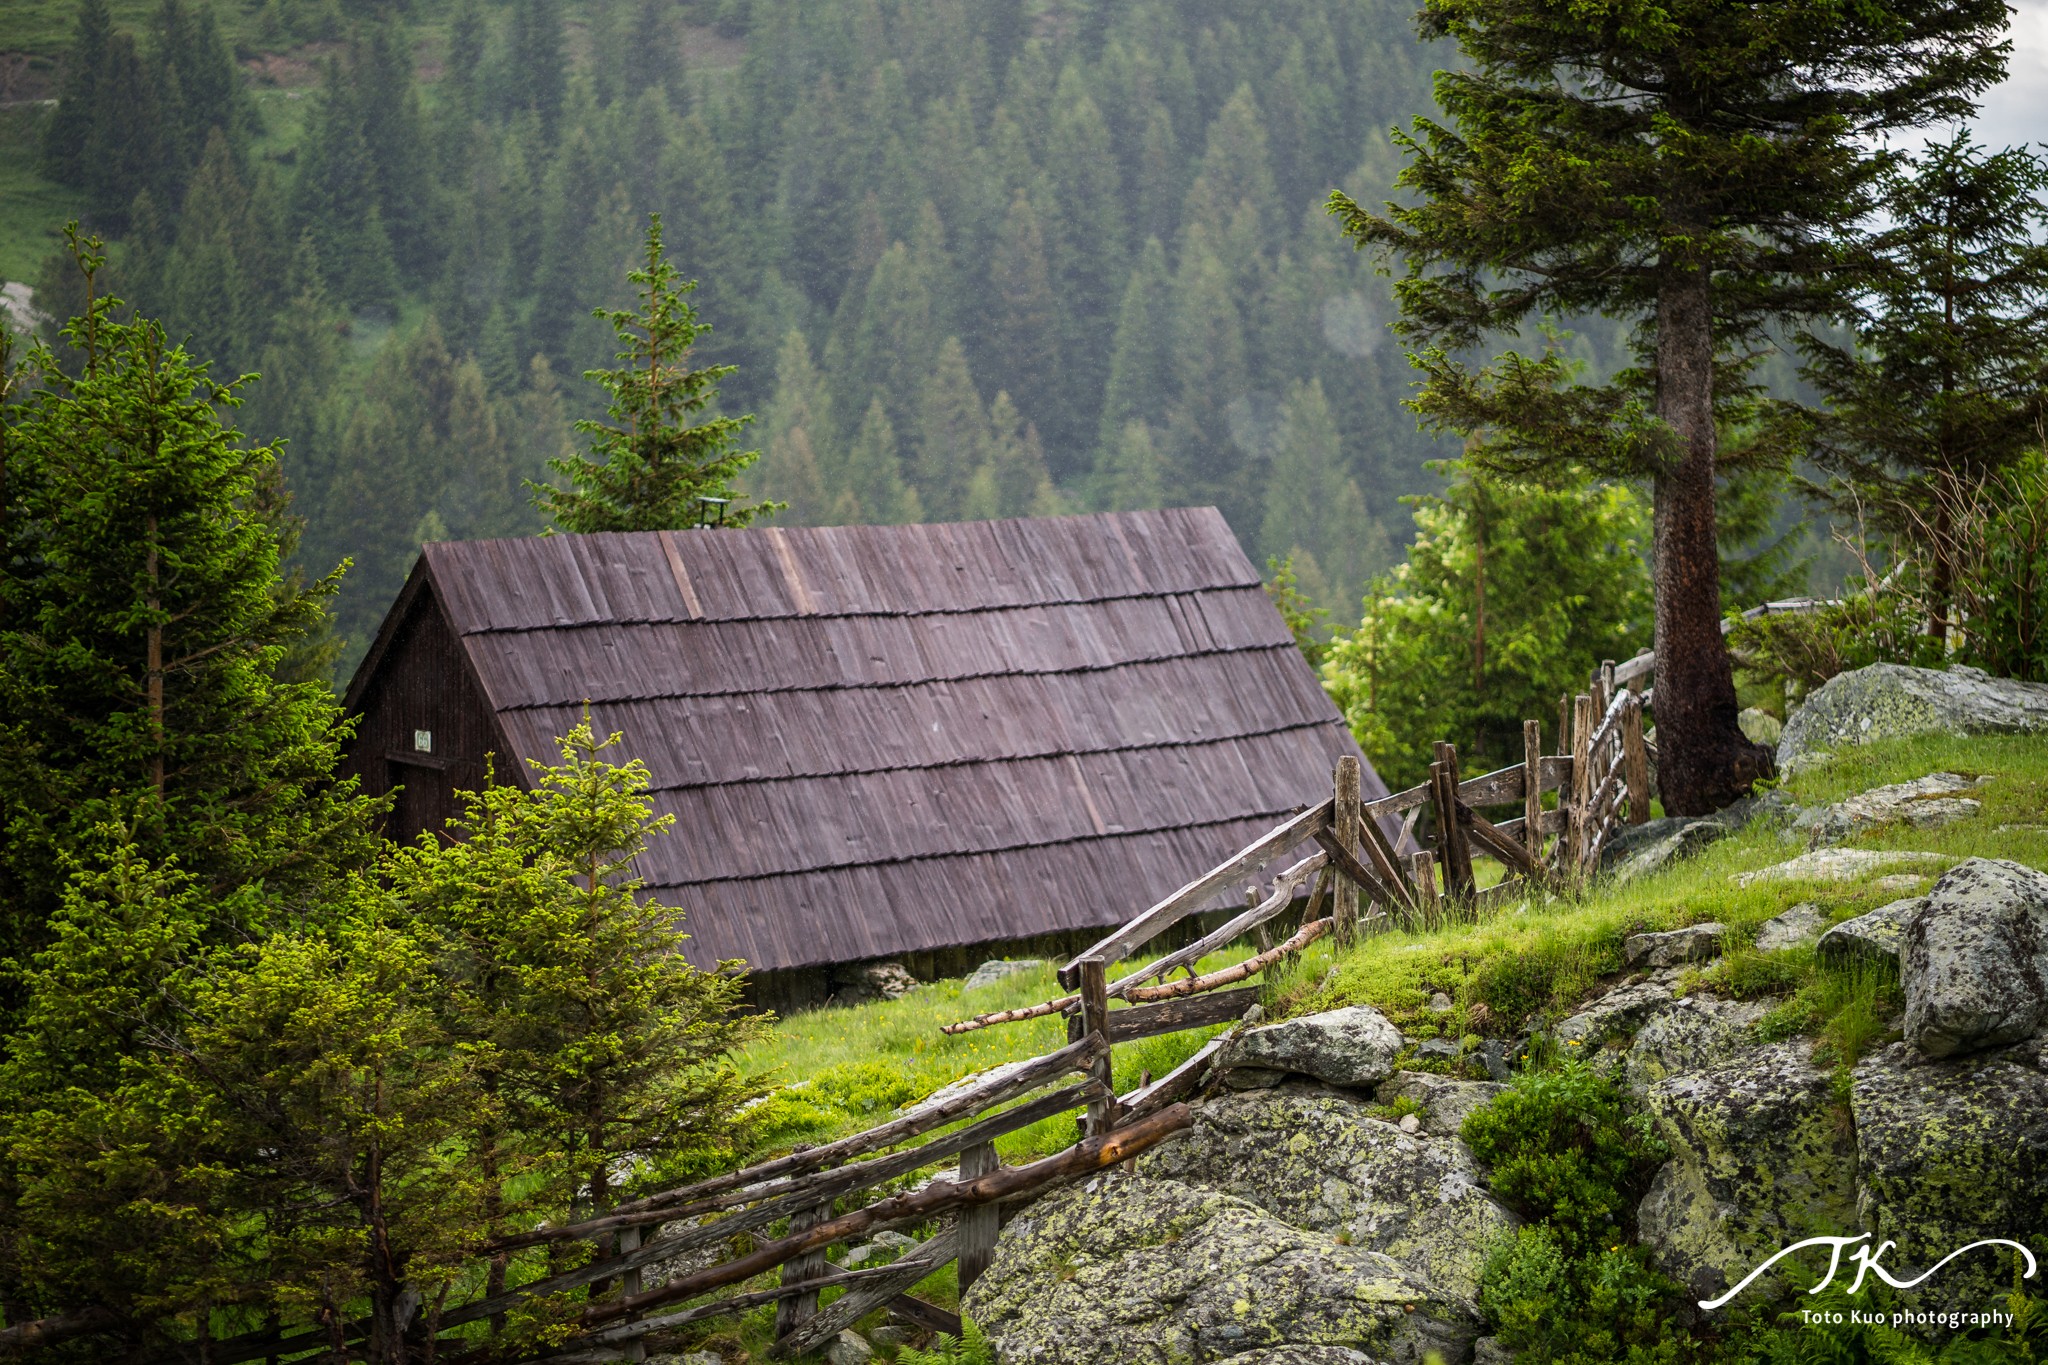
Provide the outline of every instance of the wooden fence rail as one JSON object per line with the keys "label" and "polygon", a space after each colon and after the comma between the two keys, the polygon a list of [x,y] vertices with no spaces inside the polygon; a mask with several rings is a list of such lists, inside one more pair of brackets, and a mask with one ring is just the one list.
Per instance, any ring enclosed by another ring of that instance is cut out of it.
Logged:
{"label": "wooden fence rail", "polygon": [[[927,1276],[955,1262],[963,1291],[990,1263],[1002,1205],[1124,1160],[1182,1131],[1192,1121],[1183,1101],[1200,1088],[1225,1040],[1215,1037],[1169,1074],[1117,1096],[1112,1083],[1113,1047],[1139,1038],[1241,1021],[1259,1000],[1259,986],[1242,986],[1329,934],[1344,943],[1362,934],[1429,926],[1545,892],[1567,893],[1583,883],[1618,824],[1647,818],[1654,751],[1643,731],[1649,656],[1597,669],[1588,692],[1560,702],[1571,723],[1555,754],[1544,754],[1540,722],[1525,722],[1521,763],[1465,779],[1455,745],[1437,744],[1426,783],[1364,801],[1355,757],[1337,762],[1330,793],[1127,921],[1058,969],[1063,997],[946,1025],[949,1034],[1059,1013],[1067,1018],[1067,1045],[903,1112],[868,1130],[617,1206],[597,1217],[478,1243],[479,1268],[530,1249],[581,1242],[600,1248],[590,1262],[413,1318],[419,1347],[453,1365],[568,1365],[644,1358],[651,1344],[695,1322],[776,1304],[776,1358],[814,1352],[864,1315],[884,1307],[922,1325],[958,1326],[947,1312],[908,1295]],[[1110,982],[1107,973],[1240,882],[1306,846],[1307,852],[1246,893],[1247,906],[1218,927]],[[577,1312],[570,1341],[522,1351],[495,1346],[506,1313],[528,1301],[581,1289],[595,1290]],[[890,1265],[842,1271],[826,1260],[827,1248],[850,1237],[931,1222],[944,1215],[950,1222]],[[996,1138],[1077,1109],[1085,1114],[1081,1141],[1043,1160],[1006,1168],[995,1153]],[[209,1345],[211,1365],[330,1351],[332,1329],[256,1332]],[[1201,958],[1250,935],[1257,949],[1242,962],[1198,976]],[[861,1197],[954,1158],[958,1168],[916,1188],[860,1202]],[[650,1287],[641,1281],[647,1267],[716,1252],[728,1253]],[[1499,862],[1503,879],[1481,890],[1476,858]],[[777,1271],[780,1283],[691,1303]],[[489,1339],[440,1336],[489,1319]],[[1300,917],[1278,943],[1275,924],[1300,905]],[[344,1340],[363,1338],[367,1322],[344,1326]],[[1380,822],[1399,818],[1401,834],[1390,840]],[[504,1284],[479,1270],[475,1284]],[[1482,811],[1518,812],[1496,822]]]}

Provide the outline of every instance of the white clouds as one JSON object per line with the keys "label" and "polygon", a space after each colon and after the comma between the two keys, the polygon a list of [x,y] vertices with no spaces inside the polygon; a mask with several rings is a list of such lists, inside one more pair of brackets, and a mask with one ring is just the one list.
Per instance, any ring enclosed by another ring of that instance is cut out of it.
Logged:
{"label": "white clouds", "polygon": [[1974,123],[1978,141],[1990,146],[2048,142],[2048,0],[2010,0],[2015,11],[2011,35],[2014,46],[2007,80],[1984,97],[1981,113]]}

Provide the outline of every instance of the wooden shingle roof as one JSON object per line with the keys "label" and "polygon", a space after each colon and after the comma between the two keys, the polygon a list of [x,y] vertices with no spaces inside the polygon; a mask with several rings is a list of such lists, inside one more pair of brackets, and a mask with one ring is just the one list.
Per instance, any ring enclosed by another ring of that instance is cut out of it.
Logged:
{"label": "wooden shingle roof", "polygon": [[[647,763],[655,807],[678,818],[640,862],[651,893],[684,911],[692,961],[738,958],[770,971],[1114,925],[1326,789],[1336,757],[1359,752],[1219,513],[1207,508],[959,524],[578,535],[427,545],[420,568],[518,761],[548,758],[588,704],[598,732],[623,731],[625,752]],[[1367,766],[1368,797],[1385,793]]]}

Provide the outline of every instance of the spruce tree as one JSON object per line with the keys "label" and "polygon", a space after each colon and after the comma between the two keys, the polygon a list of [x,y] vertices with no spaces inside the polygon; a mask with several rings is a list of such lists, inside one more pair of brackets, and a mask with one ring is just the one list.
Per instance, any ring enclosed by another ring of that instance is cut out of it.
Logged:
{"label": "spruce tree", "polygon": [[749,475],[748,484],[786,504],[783,520],[798,525],[827,525],[836,491],[833,474],[841,472],[831,425],[829,394],[801,331],[792,330],[785,336],[777,360],[775,389],[766,413],[762,458]]}
{"label": "spruce tree", "polygon": [[64,76],[56,107],[44,128],[42,152],[44,175],[61,184],[76,186],[85,183],[87,169],[85,159],[102,98],[111,98],[115,92],[104,89],[113,24],[106,0],[80,0],[72,44],[63,61]]}
{"label": "spruce tree", "polygon": [[1874,243],[1884,269],[1874,274],[1861,302],[1853,346],[1809,336],[1809,375],[1831,409],[1817,453],[1818,462],[1839,481],[1832,491],[1837,504],[1867,510],[1904,545],[1925,547],[1931,633],[1946,635],[1957,546],[1952,516],[1966,492],[2040,444],[2048,384],[2048,204],[2048,159],[2022,147],[1987,152],[1965,132],[1928,145],[1912,162],[1887,174],[1884,201],[1889,224]]}
{"label": "spruce tree", "polygon": [[1359,487],[1345,472],[1340,436],[1319,379],[1293,385],[1281,409],[1281,431],[1266,486],[1258,543],[1262,554],[1274,559],[1296,558],[1305,584],[1307,559],[1311,557],[1321,580],[1312,596],[1335,613],[1354,609],[1368,574],[1384,566],[1387,547],[1378,527],[1371,522]]}
{"label": "spruce tree", "polygon": [[[1651,481],[1655,499],[1656,691],[1660,794],[1668,811],[1701,814],[1740,796],[1771,769],[1770,754],[1741,735],[1730,661],[1721,636],[1716,544],[1717,421],[1743,390],[1743,363],[1771,325],[1793,326],[1836,309],[1843,249],[1871,209],[1889,155],[1876,145],[1884,134],[1968,115],[1972,98],[2004,74],[2002,0],[1896,0],[1854,11],[1797,0],[1746,9],[1700,0],[1640,13],[1565,7],[1546,0],[1426,0],[1420,22],[1426,36],[1454,38],[1465,61],[1436,77],[1445,122],[1422,118],[1399,140],[1409,159],[1399,182],[1414,197],[1377,215],[1340,192],[1330,205],[1359,244],[1405,261],[1402,327],[1428,379],[1417,406],[1438,428],[1480,436],[1472,458],[1524,473],[1592,458],[1602,469]],[[1561,359],[1533,361],[1512,353],[1477,370],[1464,358],[1484,340],[1550,315],[1593,312],[1629,323],[1638,364],[1606,385],[1571,376]]]}
{"label": "spruce tree", "polygon": [[[571,456],[548,461],[550,468],[566,479],[566,486],[533,485],[536,504],[564,530],[576,532],[676,529],[699,524],[707,518],[703,498],[733,498],[732,479],[758,458],[758,452],[736,450],[738,434],[753,417],[704,416],[717,397],[717,381],[734,370],[730,365],[689,368],[693,343],[709,326],[698,322],[688,297],[695,283],[681,282],[664,252],[660,216],[652,215],[646,239],[646,264],[627,276],[641,299],[638,309],[597,310],[596,315],[612,326],[620,344],[618,368],[585,372],[610,395],[609,421],[579,420],[576,428],[592,437],[592,457]],[[725,507],[722,524],[741,527],[773,505],[757,503]]]}
{"label": "spruce tree", "polygon": [[921,504],[916,490],[904,482],[896,434],[879,398],[872,400],[848,451],[841,490],[837,494],[831,520],[839,524],[907,524],[923,520]]}
{"label": "spruce tree", "polygon": [[919,395],[913,475],[927,517],[940,522],[960,517],[969,481],[988,457],[989,423],[971,377],[964,348],[956,337],[948,337]]}
{"label": "spruce tree", "polygon": [[1152,509],[1167,505],[1167,483],[1163,462],[1154,433],[1147,423],[1135,420],[1126,423],[1117,442],[1100,455],[1094,483],[1094,501],[1099,510],[1114,511]]}
{"label": "spruce tree", "polygon": [[1065,400],[1058,391],[1060,311],[1052,289],[1051,274],[1040,217],[1029,197],[1020,188],[1013,197],[992,264],[991,281],[997,308],[993,355],[995,380],[1030,418],[1049,414]]}

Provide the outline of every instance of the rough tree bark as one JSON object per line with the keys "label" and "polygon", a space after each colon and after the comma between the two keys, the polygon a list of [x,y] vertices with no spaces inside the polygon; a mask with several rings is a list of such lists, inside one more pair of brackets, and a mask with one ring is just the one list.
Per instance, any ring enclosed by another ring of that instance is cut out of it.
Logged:
{"label": "rough tree bark", "polygon": [[1701,267],[1677,265],[1659,290],[1656,346],[1658,415],[1673,429],[1677,447],[1654,479],[1655,699],[1659,790],[1667,814],[1704,815],[1746,795],[1755,781],[1774,772],[1772,753],[1741,733],[1731,664],[1721,632],[1715,481],[1716,439],[1713,404],[1713,326],[1707,274]]}

